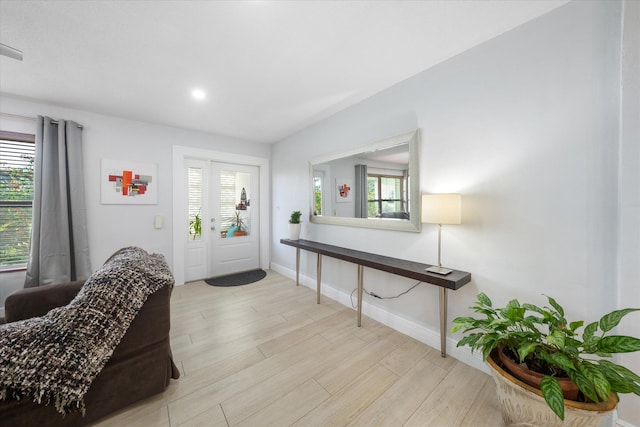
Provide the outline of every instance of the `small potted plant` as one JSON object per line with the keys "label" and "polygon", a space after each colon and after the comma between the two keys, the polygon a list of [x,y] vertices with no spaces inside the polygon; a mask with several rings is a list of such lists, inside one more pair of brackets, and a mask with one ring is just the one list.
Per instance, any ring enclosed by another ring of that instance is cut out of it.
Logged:
{"label": "small potted plant", "polygon": [[190,221],[189,224],[189,232],[193,239],[194,240],[198,237],[202,235],[202,223],[199,211]]}
{"label": "small potted plant", "polygon": [[236,210],[234,215],[231,219],[231,223],[233,231],[233,236],[245,236],[248,234],[247,229],[247,225],[244,218],[242,216],[240,211]]}
{"label": "small potted plant", "polygon": [[[588,324],[579,336],[578,330],[584,326],[584,321],[568,322],[564,316],[564,309],[552,297],[547,297],[550,306],[539,307],[532,304],[521,304],[517,299],[511,300],[504,308],[493,308],[491,299],[481,292],[472,308],[480,317],[459,317],[453,320],[452,332],[463,331],[466,335],[458,342],[458,346],[468,345],[472,351],[481,351],[491,370],[495,380],[505,422],[526,425],[559,425],[565,418],[565,405],[571,417],[579,417],[578,425],[596,425],[603,414],[614,409],[618,402],[617,393],[634,393],[640,396],[640,377],[628,369],[610,361],[612,354],[640,351],[640,338],[607,334],[627,315],[640,309],[632,308],[614,311],[601,317],[599,321]],[[533,410],[521,411],[516,408],[534,408],[537,404],[510,400],[523,396],[538,401],[541,411],[535,414]],[[572,383],[574,390],[563,393],[560,382]],[[521,416],[528,417],[524,421],[517,418]],[[522,377],[520,369],[526,372]]]}
{"label": "small potted plant", "polygon": [[289,231],[291,240],[299,240],[300,235],[301,231],[301,223],[300,219],[302,215],[300,211],[293,211],[290,217],[289,222]]}

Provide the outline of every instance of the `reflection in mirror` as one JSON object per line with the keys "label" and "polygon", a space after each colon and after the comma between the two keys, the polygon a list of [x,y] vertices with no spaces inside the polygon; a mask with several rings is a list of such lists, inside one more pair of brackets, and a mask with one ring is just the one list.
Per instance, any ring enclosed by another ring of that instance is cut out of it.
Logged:
{"label": "reflection in mirror", "polygon": [[352,226],[411,231],[420,231],[419,208],[419,153],[420,137],[419,130],[345,152],[312,160],[310,168],[311,173],[312,191],[311,222]]}
{"label": "reflection in mirror", "polygon": [[[408,191],[409,171],[409,151],[408,142],[394,147],[361,153],[314,165],[314,182],[315,204],[314,215],[360,218],[386,218],[409,219]],[[335,200],[328,196],[327,186],[335,184]],[[330,184],[326,177],[329,172],[333,180]]]}

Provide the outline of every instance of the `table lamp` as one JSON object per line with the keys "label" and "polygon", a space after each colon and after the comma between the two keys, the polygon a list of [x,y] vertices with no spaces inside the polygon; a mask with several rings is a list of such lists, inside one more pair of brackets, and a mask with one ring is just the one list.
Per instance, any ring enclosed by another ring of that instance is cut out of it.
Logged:
{"label": "table lamp", "polygon": [[426,269],[426,271],[442,275],[447,275],[454,270],[443,268],[441,264],[441,234],[442,224],[461,224],[461,196],[458,194],[426,194],[422,196],[422,223],[438,224],[438,265]]}

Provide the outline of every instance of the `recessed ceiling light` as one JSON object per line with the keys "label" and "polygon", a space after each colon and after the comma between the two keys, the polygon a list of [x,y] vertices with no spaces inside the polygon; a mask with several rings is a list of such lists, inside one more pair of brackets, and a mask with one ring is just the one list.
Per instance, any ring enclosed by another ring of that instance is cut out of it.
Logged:
{"label": "recessed ceiling light", "polygon": [[201,100],[205,99],[206,95],[206,94],[203,90],[199,89],[194,89],[192,92],[192,94],[193,98],[197,100]]}

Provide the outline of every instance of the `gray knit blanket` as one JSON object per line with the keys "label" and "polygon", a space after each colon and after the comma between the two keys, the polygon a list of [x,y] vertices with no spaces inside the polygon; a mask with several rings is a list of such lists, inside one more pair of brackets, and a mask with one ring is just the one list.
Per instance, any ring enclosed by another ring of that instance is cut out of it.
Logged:
{"label": "gray knit blanket", "polygon": [[101,268],[91,275],[75,298],[66,306],[54,309],[44,316],[0,325],[0,400],[28,398],[39,404],[54,405],[58,412],[65,414],[75,410],[85,411],[83,397],[114,351],[148,296],[165,286],[173,286],[174,279],[163,256],[158,254],[149,254],[140,248],[130,247],[118,251]]}

